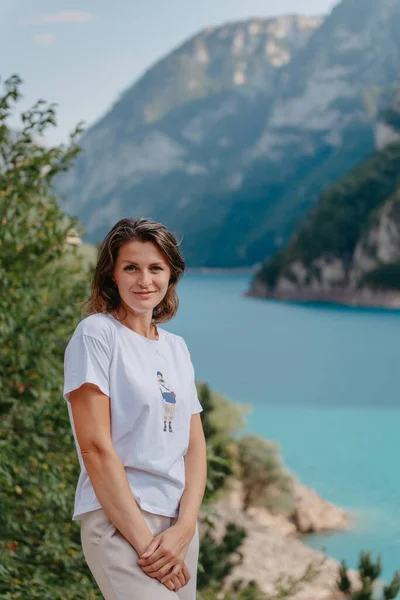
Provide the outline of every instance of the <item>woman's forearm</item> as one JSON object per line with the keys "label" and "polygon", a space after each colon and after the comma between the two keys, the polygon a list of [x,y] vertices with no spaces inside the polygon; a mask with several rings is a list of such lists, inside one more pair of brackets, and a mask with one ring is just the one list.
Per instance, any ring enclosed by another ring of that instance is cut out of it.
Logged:
{"label": "woman's forearm", "polygon": [[151,531],[142,515],[133,495],[123,466],[114,446],[101,449],[95,448],[89,451],[82,452],[82,457],[88,474],[97,497],[107,517],[135,549],[139,555],[144,551],[153,538]]}
{"label": "woman's forearm", "polygon": [[190,535],[194,534],[199,511],[203,498],[205,490],[207,475],[206,441],[195,444],[194,448],[189,448],[184,458],[185,464],[185,488],[180,502],[178,522]]}

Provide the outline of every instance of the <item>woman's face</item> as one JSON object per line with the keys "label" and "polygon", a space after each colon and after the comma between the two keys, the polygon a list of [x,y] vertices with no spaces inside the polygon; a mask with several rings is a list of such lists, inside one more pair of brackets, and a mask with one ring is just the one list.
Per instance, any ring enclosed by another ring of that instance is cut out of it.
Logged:
{"label": "woman's face", "polygon": [[149,242],[132,241],[125,244],[120,248],[114,269],[113,278],[117,286],[123,304],[136,313],[152,313],[153,309],[162,301],[166,294],[171,274],[171,270],[166,259],[155,243]]}

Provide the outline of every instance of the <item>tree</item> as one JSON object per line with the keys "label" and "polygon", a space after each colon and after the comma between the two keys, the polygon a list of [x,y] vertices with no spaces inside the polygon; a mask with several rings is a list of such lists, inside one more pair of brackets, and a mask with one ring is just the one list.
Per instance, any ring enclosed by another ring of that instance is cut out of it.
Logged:
{"label": "tree", "polygon": [[343,559],[340,564],[339,571],[338,587],[341,592],[348,595],[351,590],[351,582],[348,576],[347,568],[346,563]]}
{"label": "tree", "polygon": [[6,92],[0,99],[0,308],[1,315],[0,336],[2,352],[0,387],[0,414],[7,414],[12,406],[36,404],[40,392],[41,401],[49,399],[54,391],[59,389],[59,378],[54,370],[62,351],[59,345],[60,334],[70,331],[77,314],[75,305],[81,294],[74,289],[81,269],[77,257],[66,267],[65,260],[67,253],[74,254],[74,248],[66,243],[67,234],[78,222],[62,214],[51,186],[57,174],[68,169],[79,150],[75,138],[80,132],[79,128],[71,135],[71,145],[48,148],[41,143],[42,136],[48,126],[56,123],[54,107],[39,100],[33,108],[21,115],[22,131],[14,132],[6,124],[13,111],[13,107],[20,98],[19,88],[22,81],[17,77],[13,77],[5,83]]}
{"label": "tree", "polygon": [[[361,551],[360,555],[358,571],[360,576],[361,586],[357,591],[353,591],[345,561],[341,560],[341,565],[339,571],[339,577],[337,583],[338,589],[343,593],[351,600],[372,600],[377,598],[375,591],[376,584],[382,571],[381,555],[378,555],[376,562],[372,562],[371,551]],[[390,584],[383,587],[383,596],[382,600],[392,600],[397,597],[400,590],[400,572],[396,570]]]}
{"label": "tree", "polygon": [[[225,577],[231,573],[235,565],[235,561],[232,558],[232,554],[238,551],[245,538],[246,534],[244,529],[238,527],[234,524],[228,524],[223,539],[218,544],[213,538],[207,530],[203,537],[200,550],[199,561],[201,568],[198,574],[198,589],[201,590],[207,587],[218,593]],[[240,552],[237,556],[240,557]]]}
{"label": "tree", "polygon": [[21,129],[13,132],[7,123],[20,98],[21,80],[15,76],[4,82],[4,93],[0,98],[0,336],[1,357],[0,390],[0,597],[4,600],[27,600],[38,598],[42,600],[86,599],[97,590],[81,555],[78,523],[71,523],[74,494],[79,468],[67,411],[62,395],[62,364],[64,348],[80,316],[79,303],[86,296],[88,277],[81,265],[77,249],[67,243],[69,231],[80,228],[76,220],[66,216],[58,207],[52,185],[57,174],[68,169],[79,150],[77,143],[80,127],[74,131],[67,146],[48,147],[42,143],[46,128],[56,123],[54,106],[40,101],[31,109],[21,115]]}

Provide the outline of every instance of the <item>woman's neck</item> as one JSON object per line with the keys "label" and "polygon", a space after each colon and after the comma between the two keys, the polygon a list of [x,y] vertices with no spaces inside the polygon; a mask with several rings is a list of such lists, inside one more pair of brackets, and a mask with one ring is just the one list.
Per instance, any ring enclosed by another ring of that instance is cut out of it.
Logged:
{"label": "woman's neck", "polygon": [[156,325],[151,322],[151,316],[143,315],[143,317],[139,317],[127,311],[127,314],[123,318],[119,316],[118,312],[114,310],[113,316],[124,325],[140,335],[149,339],[155,340],[159,340],[159,335],[158,330]]}

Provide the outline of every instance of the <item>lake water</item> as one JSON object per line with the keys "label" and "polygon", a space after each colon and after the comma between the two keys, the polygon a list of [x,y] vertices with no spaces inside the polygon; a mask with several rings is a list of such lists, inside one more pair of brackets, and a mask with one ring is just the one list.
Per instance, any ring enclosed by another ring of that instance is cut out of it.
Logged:
{"label": "lake water", "polygon": [[389,579],[400,564],[400,413],[399,408],[400,312],[327,306],[290,304],[244,297],[251,277],[240,275],[189,275],[185,276],[179,285],[180,308],[177,316],[164,328],[184,336],[191,352],[197,379],[209,383],[213,391],[222,392],[233,401],[251,405],[252,411],[247,418],[247,431],[279,442],[285,465],[304,483],[329,500],[357,514],[356,530],[349,532],[307,536],[304,541],[314,548],[324,548],[328,554],[339,560],[344,558],[350,567],[357,568],[360,550],[371,550],[374,559],[380,552],[383,560],[383,578]]}

